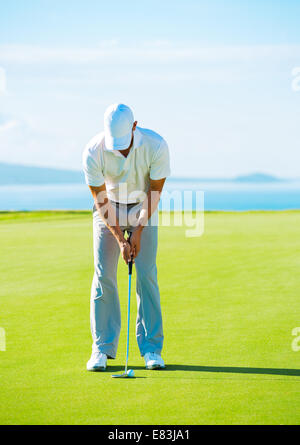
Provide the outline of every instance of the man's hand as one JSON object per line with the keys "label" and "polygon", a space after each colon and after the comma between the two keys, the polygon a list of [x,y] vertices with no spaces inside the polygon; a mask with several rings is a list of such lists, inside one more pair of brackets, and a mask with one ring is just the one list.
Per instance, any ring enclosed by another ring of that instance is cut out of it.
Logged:
{"label": "man's hand", "polygon": [[121,252],[123,258],[127,265],[131,260],[132,254],[132,248],[130,244],[125,240],[119,243]]}
{"label": "man's hand", "polygon": [[138,226],[138,227],[134,229],[130,238],[130,242],[133,259],[136,258],[140,250],[141,236],[143,228],[142,226]]}

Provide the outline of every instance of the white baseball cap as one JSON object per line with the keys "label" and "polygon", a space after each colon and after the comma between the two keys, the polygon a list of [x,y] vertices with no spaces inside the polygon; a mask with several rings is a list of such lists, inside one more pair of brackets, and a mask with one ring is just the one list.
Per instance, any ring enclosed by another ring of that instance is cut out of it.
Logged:
{"label": "white baseball cap", "polygon": [[104,114],[104,126],[105,142],[105,146],[107,150],[122,150],[127,149],[130,145],[132,137],[132,129],[134,121],[133,111],[128,106],[119,103],[110,105],[106,110]]}

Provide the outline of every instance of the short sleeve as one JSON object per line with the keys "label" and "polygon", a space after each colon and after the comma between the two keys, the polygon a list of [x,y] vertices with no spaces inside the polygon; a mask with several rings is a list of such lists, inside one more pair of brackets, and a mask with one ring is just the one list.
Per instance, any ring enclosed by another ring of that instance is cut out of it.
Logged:
{"label": "short sleeve", "polygon": [[85,149],[82,157],[83,169],[85,177],[86,184],[90,186],[98,187],[104,184],[105,181],[104,178],[101,166],[97,158],[97,153],[92,153],[89,149]]}
{"label": "short sleeve", "polygon": [[165,178],[169,176],[170,176],[171,172],[170,167],[170,162],[169,151],[167,143],[163,140],[162,141],[157,151],[154,156],[154,157],[150,166],[150,179],[156,180]]}

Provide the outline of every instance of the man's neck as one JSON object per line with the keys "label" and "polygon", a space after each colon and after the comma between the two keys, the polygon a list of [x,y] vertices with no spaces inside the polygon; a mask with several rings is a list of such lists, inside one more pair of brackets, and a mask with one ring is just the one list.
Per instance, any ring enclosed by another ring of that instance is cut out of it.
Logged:
{"label": "man's neck", "polygon": [[133,145],[134,138],[133,134],[132,137],[130,145],[127,149],[123,150],[119,150],[120,154],[121,153],[126,159]]}

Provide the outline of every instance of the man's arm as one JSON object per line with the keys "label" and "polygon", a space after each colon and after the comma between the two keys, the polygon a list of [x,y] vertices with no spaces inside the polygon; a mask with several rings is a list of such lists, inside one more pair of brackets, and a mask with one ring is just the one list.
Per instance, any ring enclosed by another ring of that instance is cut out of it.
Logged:
{"label": "man's arm", "polygon": [[145,199],[143,203],[137,227],[134,230],[131,237],[130,242],[131,245],[133,258],[136,258],[140,250],[140,245],[141,235],[143,230],[149,219],[157,208],[159,203],[160,197],[166,178],[163,178],[158,180],[154,180],[150,179],[150,185],[149,190]]}
{"label": "man's arm", "polygon": [[132,249],[129,243],[125,240],[123,232],[120,228],[115,209],[109,200],[107,196],[106,188],[105,184],[98,187],[94,186],[89,186],[93,197],[95,205],[100,217],[106,226],[111,232],[116,239],[120,247],[123,258],[127,264],[131,259],[131,255],[133,254]]}

